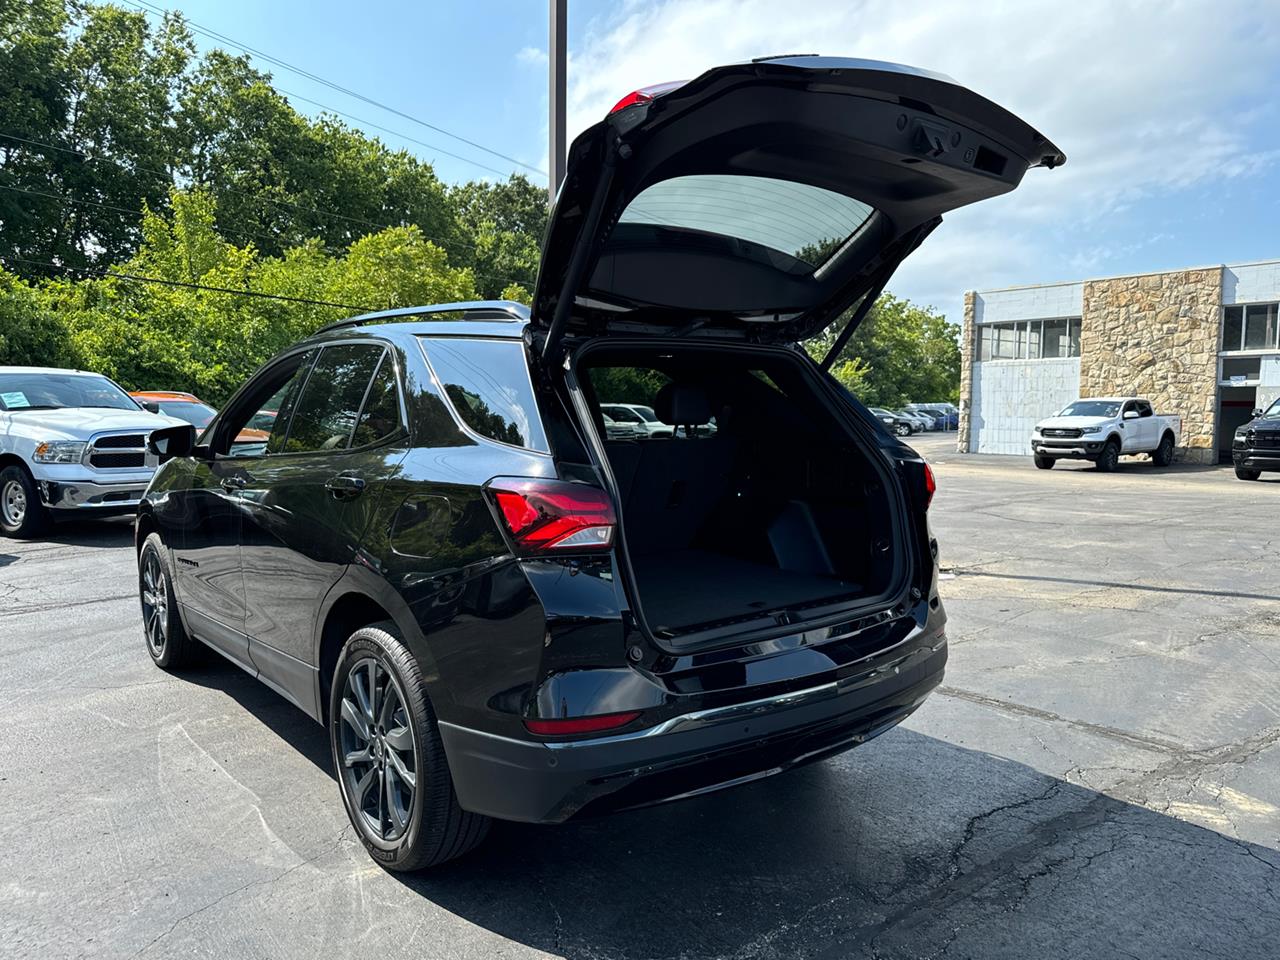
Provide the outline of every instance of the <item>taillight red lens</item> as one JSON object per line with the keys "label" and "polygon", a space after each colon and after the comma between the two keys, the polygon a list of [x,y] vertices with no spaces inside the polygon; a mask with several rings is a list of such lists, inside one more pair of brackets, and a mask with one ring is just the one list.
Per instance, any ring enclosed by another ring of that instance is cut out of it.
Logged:
{"label": "taillight red lens", "polygon": [[936,483],[934,475],[928,463],[924,463],[924,470],[925,510],[929,508],[936,489]]}
{"label": "taillight red lens", "polygon": [[523,724],[530,732],[540,735],[549,736],[568,735],[590,733],[613,729],[626,725],[641,715],[639,711],[628,712],[569,718],[541,719],[526,719]]}
{"label": "taillight red lens", "polygon": [[616,103],[609,113],[611,114],[638,103],[647,103],[662,95],[670,92],[684,85],[687,81],[672,81],[648,86],[629,93]]}
{"label": "taillight red lens", "polygon": [[534,478],[499,477],[490,481],[486,488],[493,500],[519,553],[523,555],[545,552],[564,552],[604,550],[612,546],[616,518],[612,502],[604,491],[586,484]]}

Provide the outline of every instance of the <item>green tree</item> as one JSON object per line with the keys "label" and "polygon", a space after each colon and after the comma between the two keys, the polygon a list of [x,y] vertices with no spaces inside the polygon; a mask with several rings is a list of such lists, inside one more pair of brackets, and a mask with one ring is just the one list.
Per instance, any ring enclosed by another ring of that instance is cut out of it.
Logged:
{"label": "green tree", "polygon": [[[832,369],[832,374],[867,405],[895,408],[907,402],[954,401],[958,398],[960,359],[958,342],[959,328],[931,307],[923,307],[885,292],[877,301],[844,348]],[[817,360],[826,356],[844,322],[839,321],[805,345]]]}

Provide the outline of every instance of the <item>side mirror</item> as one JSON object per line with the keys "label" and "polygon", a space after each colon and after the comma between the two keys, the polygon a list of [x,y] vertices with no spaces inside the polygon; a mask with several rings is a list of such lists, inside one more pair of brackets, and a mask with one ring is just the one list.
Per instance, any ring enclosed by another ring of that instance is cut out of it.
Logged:
{"label": "side mirror", "polygon": [[1263,413],[1263,409],[1259,407],[1256,407],[1251,411],[1250,416],[1252,418],[1256,418],[1261,417]]}
{"label": "side mirror", "polygon": [[1140,415],[1138,411],[1134,410],[1128,410],[1123,413],[1123,420],[1129,420],[1138,419]]}
{"label": "side mirror", "polygon": [[144,399],[139,399],[137,402],[141,405],[143,409],[149,412],[158,414],[162,411],[158,403],[152,400]]}
{"label": "side mirror", "polygon": [[196,446],[196,428],[190,424],[158,429],[152,432],[147,441],[148,450],[158,456],[162,462],[175,457],[183,457],[191,455]]}

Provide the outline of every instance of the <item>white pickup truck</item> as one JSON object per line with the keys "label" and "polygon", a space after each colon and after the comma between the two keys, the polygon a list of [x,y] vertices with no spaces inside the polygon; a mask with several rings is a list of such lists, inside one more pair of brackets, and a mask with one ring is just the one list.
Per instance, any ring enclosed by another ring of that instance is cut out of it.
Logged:
{"label": "white pickup truck", "polygon": [[1148,454],[1154,465],[1162,467],[1171,463],[1181,434],[1181,417],[1175,414],[1157,414],[1148,400],[1135,397],[1077,399],[1055,416],[1041,421],[1034,426],[1031,442],[1036,468],[1050,470],[1059,459],[1083,459],[1093,461],[1099,471],[1113,471],[1121,455]]}
{"label": "white pickup truck", "polygon": [[83,371],[32,367],[0,366],[0,536],[21,537],[37,535],[54,516],[101,516],[134,511],[155,470],[159,459],[146,449],[147,438],[154,429],[180,425],[183,421],[146,411],[118,385],[101,375]]}

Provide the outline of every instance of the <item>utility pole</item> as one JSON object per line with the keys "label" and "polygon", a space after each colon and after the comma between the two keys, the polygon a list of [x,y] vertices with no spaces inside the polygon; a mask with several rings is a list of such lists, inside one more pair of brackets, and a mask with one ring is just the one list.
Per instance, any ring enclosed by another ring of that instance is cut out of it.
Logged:
{"label": "utility pole", "polygon": [[549,0],[549,181],[548,185],[549,201],[553,203],[565,173],[566,155],[566,117],[567,11],[569,0]]}

